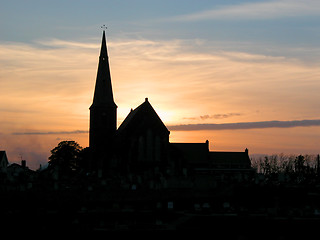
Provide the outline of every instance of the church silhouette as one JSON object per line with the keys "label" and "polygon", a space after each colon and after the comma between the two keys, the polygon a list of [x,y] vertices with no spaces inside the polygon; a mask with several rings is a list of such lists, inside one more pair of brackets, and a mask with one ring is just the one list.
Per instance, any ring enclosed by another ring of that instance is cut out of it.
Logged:
{"label": "church silhouette", "polygon": [[75,168],[62,164],[60,160],[70,162],[70,153],[59,158],[59,163],[51,164],[46,168],[35,171],[28,169],[25,159],[19,164],[14,163],[8,166],[8,160],[5,151],[0,151],[0,221],[2,233],[14,234],[18,231],[25,234],[46,236],[53,233],[60,234],[73,233],[71,235],[88,233],[109,235],[122,232],[158,234],[162,232],[178,233],[181,238],[182,233],[194,233],[216,237],[221,236],[232,239],[284,239],[298,238],[308,239],[318,234],[320,201],[320,158],[318,154],[316,168],[303,164],[301,155],[289,163],[296,169],[271,170],[274,165],[266,158],[265,173],[258,173],[252,168],[247,149],[242,152],[232,152],[210,151],[208,141],[200,143],[170,143],[169,138],[170,132],[155,111],[148,98],[140,105],[131,111],[117,129],[117,106],[114,102],[105,31],[103,31],[101,48],[93,101],[90,110],[89,148],[85,148],[79,155],[79,165]]}
{"label": "church silhouette", "polygon": [[242,179],[252,173],[251,163],[248,153],[248,148],[243,152],[225,152],[209,151],[209,142],[197,143],[170,143],[169,138],[170,132],[158,115],[147,98],[142,104],[130,112],[117,130],[117,106],[114,101],[105,31],[103,31],[101,47],[93,100],[90,111],[89,147],[91,154],[89,166],[91,170],[100,176],[117,175],[117,174],[124,175],[132,174],[136,176],[148,176],[152,179],[158,176],[172,176],[201,174],[205,174]]}

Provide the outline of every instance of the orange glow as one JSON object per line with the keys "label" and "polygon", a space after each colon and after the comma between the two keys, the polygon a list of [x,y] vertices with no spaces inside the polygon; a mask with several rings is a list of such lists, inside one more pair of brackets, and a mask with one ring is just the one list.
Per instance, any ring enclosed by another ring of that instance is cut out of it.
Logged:
{"label": "orange glow", "polygon": [[170,135],[170,142],[204,142],[209,139],[209,146],[211,151],[243,151],[248,148],[250,154],[277,154],[281,153],[290,154],[318,154],[319,150],[318,146],[320,127],[297,127],[293,128],[287,128],[281,129],[277,128],[267,129],[257,129],[235,130],[205,131],[172,131]]}
{"label": "orange glow", "polygon": [[[118,106],[118,125],[122,122],[132,108],[136,108],[147,98],[166,125],[210,123],[245,122],[280,120],[319,119],[320,113],[313,111],[319,108],[320,67],[313,65],[306,66],[296,60],[245,53],[216,51],[203,53],[195,52],[190,43],[176,40],[159,42],[142,40],[108,42],[111,72],[115,101]],[[71,139],[77,141],[84,147],[88,146],[88,134],[66,134],[60,132],[69,132],[77,130],[86,131],[89,125],[89,107],[92,101],[99,53],[99,39],[96,44],[52,40],[47,42],[41,42],[41,47],[23,44],[0,45],[0,88],[3,90],[1,96],[0,118],[2,139],[0,147],[8,152],[9,161],[17,161],[20,153],[27,156],[33,161],[31,152],[41,152],[42,162],[46,162],[52,148],[61,140]],[[170,138],[172,142],[203,142],[208,139],[212,150],[243,151],[247,147],[251,153],[291,152],[296,153],[318,153],[320,150],[318,146],[320,131],[319,127],[306,127],[302,128],[208,131],[171,132]],[[11,133],[27,133],[30,132],[59,132],[61,133],[48,135],[15,135]]]}

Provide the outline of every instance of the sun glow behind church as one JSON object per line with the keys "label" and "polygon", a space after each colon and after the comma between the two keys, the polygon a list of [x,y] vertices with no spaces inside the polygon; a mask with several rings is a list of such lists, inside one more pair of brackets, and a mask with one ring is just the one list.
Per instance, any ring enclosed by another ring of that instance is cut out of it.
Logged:
{"label": "sun glow behind church", "polygon": [[[118,107],[118,126],[132,109],[137,108],[147,96],[165,125],[216,123],[229,123],[279,120],[316,119],[320,116],[314,113],[314,109],[318,109],[318,94],[320,71],[317,65],[306,65],[295,60],[240,52],[212,51],[205,53],[196,52],[190,45],[190,41],[147,41],[122,39],[114,40],[109,43],[109,54],[114,94]],[[0,45],[0,59],[6,64],[1,73],[4,80],[0,86],[7,91],[3,92],[2,123],[3,129],[2,136],[6,138],[5,147],[11,161],[19,161],[19,153],[30,159],[43,159],[35,162],[34,168],[40,162],[46,162],[50,150],[61,140],[76,140],[84,147],[88,146],[88,136],[85,132],[88,128],[88,108],[92,99],[94,83],[96,75],[99,38],[89,42],[71,42],[54,40],[40,41],[35,44],[20,44]],[[317,153],[319,127],[309,127],[282,129],[234,130],[212,131],[171,131],[170,142],[203,142],[208,139],[212,150],[223,150],[242,151],[247,147],[251,153]],[[204,44],[197,42],[195,47],[206,49],[208,42]],[[52,133],[31,136],[30,132]],[[12,133],[23,133],[20,135],[12,135]],[[15,143],[19,143],[19,147],[14,147]]]}

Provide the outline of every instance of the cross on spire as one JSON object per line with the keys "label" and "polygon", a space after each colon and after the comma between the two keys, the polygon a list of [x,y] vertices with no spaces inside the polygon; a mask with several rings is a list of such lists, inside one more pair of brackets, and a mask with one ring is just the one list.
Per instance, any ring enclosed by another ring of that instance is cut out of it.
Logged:
{"label": "cross on spire", "polygon": [[101,27],[101,29],[106,30],[107,28],[107,27],[104,23]]}

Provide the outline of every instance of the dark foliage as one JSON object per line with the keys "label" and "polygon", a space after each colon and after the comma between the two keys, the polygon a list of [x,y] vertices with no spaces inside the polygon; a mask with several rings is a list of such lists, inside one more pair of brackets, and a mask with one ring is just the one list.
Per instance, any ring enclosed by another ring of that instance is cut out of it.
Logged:
{"label": "dark foliage", "polygon": [[78,170],[80,161],[81,161],[80,156],[83,149],[77,142],[73,141],[61,141],[58,145],[58,146],[51,150],[51,155],[49,158],[49,167],[58,167],[60,171],[67,172]]}

